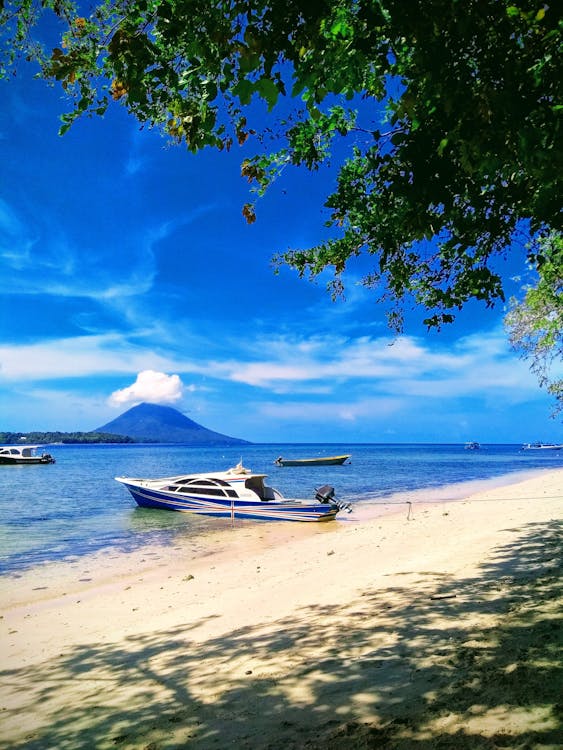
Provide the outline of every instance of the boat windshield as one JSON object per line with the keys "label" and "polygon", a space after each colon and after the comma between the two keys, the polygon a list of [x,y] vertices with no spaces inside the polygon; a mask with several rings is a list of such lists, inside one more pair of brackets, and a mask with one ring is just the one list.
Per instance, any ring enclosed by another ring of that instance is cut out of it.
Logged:
{"label": "boat windshield", "polygon": [[264,484],[263,477],[259,476],[252,476],[245,480],[245,487],[254,492],[262,499],[264,498]]}
{"label": "boat windshield", "polygon": [[271,487],[265,485],[263,476],[252,476],[245,481],[245,487],[250,490],[256,493],[261,501],[270,501],[280,499],[281,496]]}

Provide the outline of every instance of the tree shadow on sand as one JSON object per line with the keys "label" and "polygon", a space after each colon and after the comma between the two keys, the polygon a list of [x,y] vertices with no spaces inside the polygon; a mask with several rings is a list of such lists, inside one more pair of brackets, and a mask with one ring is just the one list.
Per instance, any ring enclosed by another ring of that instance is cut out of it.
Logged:
{"label": "tree shadow on sand", "polygon": [[[381,750],[557,748],[563,736],[561,594],[561,527],[555,522],[526,525],[515,542],[498,547],[476,576],[453,580],[436,572],[403,572],[402,587],[368,589],[347,606],[305,607],[293,617],[277,621],[274,628],[257,625],[200,644],[191,632],[201,623],[188,622],[173,629],[129,638],[125,647],[105,642],[79,648],[33,670],[2,671],[0,677],[12,692],[34,683],[35,689],[18,700],[22,727],[27,716],[41,715],[40,723],[11,748],[75,750],[98,748],[236,748],[332,749],[377,748]],[[18,721],[7,706],[2,719]],[[61,690],[68,691],[73,690],[61,705]]]}

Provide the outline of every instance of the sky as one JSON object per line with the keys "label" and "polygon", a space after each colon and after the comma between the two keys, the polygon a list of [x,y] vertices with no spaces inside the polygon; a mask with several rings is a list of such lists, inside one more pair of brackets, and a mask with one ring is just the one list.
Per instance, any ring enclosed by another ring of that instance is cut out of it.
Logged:
{"label": "sky", "polygon": [[[339,443],[386,442],[456,443],[471,440],[493,443],[563,440],[562,422],[550,418],[552,403],[522,360],[511,350],[503,326],[504,308],[471,304],[442,332],[426,332],[421,309],[408,315],[404,333],[397,338],[387,327],[384,308],[357,281],[369,265],[364,258],[346,274],[346,299],[332,302],[325,289],[329,276],[311,283],[285,267],[276,275],[271,262],[275,252],[312,246],[328,236],[323,202],[334,186],[334,169],[321,172],[287,171],[257,206],[257,221],[249,226],[240,214],[243,204],[252,200],[247,182],[240,176],[240,162],[258,147],[251,143],[224,154],[209,150],[193,155],[139,124],[116,103],[103,119],[86,118],[74,124],[66,136],[58,136],[60,114],[69,109],[60,89],[36,80],[24,67],[14,79],[0,83],[0,431],[92,431],[142,401],[172,406],[206,428],[253,442]],[[522,247],[513,247],[504,270],[508,294],[517,293],[522,284],[512,278],[524,271]]]}

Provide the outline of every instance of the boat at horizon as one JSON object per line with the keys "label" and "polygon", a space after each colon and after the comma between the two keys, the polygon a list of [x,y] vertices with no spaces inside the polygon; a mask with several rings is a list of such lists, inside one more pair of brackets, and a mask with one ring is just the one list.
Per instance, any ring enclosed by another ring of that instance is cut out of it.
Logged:
{"label": "boat at horizon", "polygon": [[563,444],[543,443],[539,442],[527,443],[522,445],[522,450],[559,450],[563,449]]}
{"label": "boat at horizon", "polygon": [[0,446],[0,464],[5,465],[50,464],[55,463],[55,459],[48,453],[43,453],[39,454],[38,450],[44,446],[37,445],[13,445],[11,446]]}
{"label": "boat at horizon", "polygon": [[255,473],[242,466],[242,462],[236,466],[225,471],[191,474],[153,479],[114,477],[126,487],[140,507],[170,510],[224,518],[243,518],[259,520],[318,521],[332,521],[340,510],[352,510],[349,504],[335,500],[333,487],[325,485],[316,490],[315,498],[317,502],[285,498],[280,491],[267,485],[264,481],[267,475]]}
{"label": "boat at horizon", "polygon": [[286,459],[281,456],[277,458],[274,462],[275,465],[284,467],[303,466],[320,466],[343,465],[350,457],[350,455],[341,455],[339,456],[317,457],[313,458],[297,459]]}
{"label": "boat at horizon", "polygon": [[479,450],[481,447],[480,443],[476,441],[469,441],[465,443],[465,450]]}

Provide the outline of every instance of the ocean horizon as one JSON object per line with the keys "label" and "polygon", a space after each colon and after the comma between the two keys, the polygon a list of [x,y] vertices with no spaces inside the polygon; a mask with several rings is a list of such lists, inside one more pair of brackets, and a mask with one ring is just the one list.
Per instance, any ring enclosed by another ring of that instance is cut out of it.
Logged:
{"label": "ocean horizon", "polygon": [[[32,567],[55,561],[74,560],[104,550],[125,552],[149,545],[169,544],[180,536],[194,538],[225,527],[228,521],[189,514],[138,508],[125,488],[115,481],[115,476],[156,477],[227,469],[240,461],[253,471],[268,474],[270,483],[288,497],[311,500],[320,485],[334,485],[338,498],[364,510],[393,503],[445,501],[458,499],[494,483],[516,481],[519,475],[563,466],[563,451],[524,451],[519,444],[482,444],[480,450],[469,451],[461,444],[400,443],[250,443],[244,445],[202,448],[179,444],[137,444],[49,445],[49,451],[57,461],[54,465],[0,466],[0,575],[12,575]],[[276,457],[301,458],[351,453],[350,465],[283,468],[273,465]],[[240,525],[272,522],[244,520]]]}

